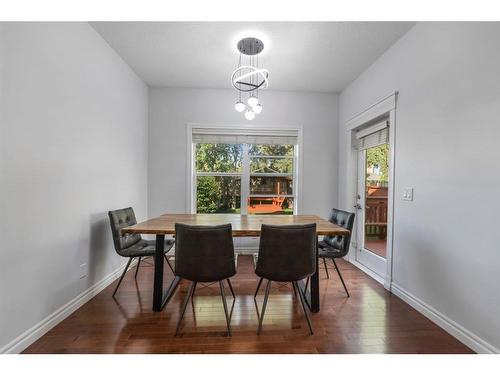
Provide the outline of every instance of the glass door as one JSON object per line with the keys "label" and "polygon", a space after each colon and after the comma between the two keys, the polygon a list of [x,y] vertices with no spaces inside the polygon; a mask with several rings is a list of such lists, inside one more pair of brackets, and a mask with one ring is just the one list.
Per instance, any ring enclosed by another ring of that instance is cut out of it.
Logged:
{"label": "glass door", "polygon": [[356,205],[357,211],[357,245],[356,260],[360,263],[381,276],[385,278],[386,271],[388,205],[389,163],[389,143],[379,145],[358,151],[358,178],[357,201]]}

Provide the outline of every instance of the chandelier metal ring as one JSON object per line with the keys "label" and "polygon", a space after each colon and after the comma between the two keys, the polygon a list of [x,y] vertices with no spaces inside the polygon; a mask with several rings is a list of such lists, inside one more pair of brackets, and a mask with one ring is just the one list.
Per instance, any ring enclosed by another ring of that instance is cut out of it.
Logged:
{"label": "chandelier metal ring", "polygon": [[[246,92],[250,92],[259,89],[264,89],[268,87],[269,81],[268,83],[269,71],[266,69],[260,69],[256,67],[247,65],[245,66],[241,66],[234,70],[231,77],[231,81],[234,88],[239,91]],[[253,78],[256,77],[255,84]]]}

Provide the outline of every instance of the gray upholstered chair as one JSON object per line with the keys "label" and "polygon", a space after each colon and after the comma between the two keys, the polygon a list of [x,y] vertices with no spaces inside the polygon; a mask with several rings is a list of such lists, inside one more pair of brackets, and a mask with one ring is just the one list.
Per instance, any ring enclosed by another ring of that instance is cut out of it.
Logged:
{"label": "gray upholstered chair", "polygon": [[229,278],[236,274],[234,250],[231,224],[220,225],[216,226],[194,226],[176,223],[175,228],[175,262],[176,276],[191,281],[191,286],[183,304],[176,330],[176,336],[180,333],[181,324],[189,299],[193,296],[197,283],[212,282],[219,282],[220,289],[226,320],[228,336],[231,336],[230,322],[231,316],[228,312],[224,289],[223,280],[227,280],[233,297],[233,306],[235,297]]}
{"label": "gray upholstered chair", "polygon": [[307,321],[310,333],[313,334],[312,326],[307,309],[305,305],[305,297],[304,292],[298,285],[298,281],[309,277],[316,271],[317,257],[317,246],[316,224],[308,224],[304,225],[292,225],[278,226],[262,225],[258,257],[255,272],[260,278],[254,297],[255,299],[263,279],[267,279],[266,291],[261,313],[258,313],[259,323],[257,335],[260,334],[268,299],[271,283],[271,281],[282,282],[291,282],[296,292],[298,291],[303,311]]}
{"label": "gray upholstered chair", "polygon": [[[338,274],[347,295],[349,298],[349,293],[335,259],[343,257],[348,254],[350,246],[351,234],[343,236],[326,236],[319,243],[318,257],[322,259],[328,279],[329,275],[326,263],[326,259],[331,259]],[[337,209],[332,209],[329,221],[332,223],[342,227],[352,232],[355,216],[356,214]]]}
{"label": "gray upholstered chair", "polygon": [[[138,258],[135,275],[136,278],[139,269],[141,260],[143,257],[154,256],[156,249],[155,240],[145,240],[138,234],[122,234],[120,229],[133,225],[137,223],[133,209],[129,207],[108,212],[115,249],[120,256],[129,258],[128,262],[113,293],[113,297],[115,295],[131,262],[134,258]],[[173,273],[174,271],[168,259],[166,254],[172,247],[174,243],[173,240],[165,240],[164,255],[166,261]]]}

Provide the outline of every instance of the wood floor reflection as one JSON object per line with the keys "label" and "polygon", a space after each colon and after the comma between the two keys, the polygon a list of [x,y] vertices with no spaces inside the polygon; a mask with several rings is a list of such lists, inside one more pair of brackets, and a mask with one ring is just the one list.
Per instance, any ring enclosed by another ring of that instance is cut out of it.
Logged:
{"label": "wood floor reflection", "polygon": [[[135,281],[133,269],[127,273],[115,299],[111,297],[115,282],[29,347],[23,353],[472,353],[469,349],[401,300],[387,292],[381,285],[348,263],[340,260],[339,264],[352,297],[347,298],[333,268],[329,269],[331,279],[327,279],[322,266],[320,281],[321,312],[311,315],[314,331],[313,337],[308,334],[307,324],[302,314],[299,301],[295,299],[291,286],[275,284],[271,292],[261,335],[256,337],[257,317],[253,296],[258,281],[253,271],[253,262],[251,256],[240,256],[238,262],[238,273],[232,280],[236,295],[232,317],[233,337],[227,337],[222,303],[217,284],[197,288],[193,303],[189,305],[184,318],[181,337],[173,337],[182,302],[189,287],[187,282],[182,283],[172,300],[162,312],[156,313],[151,312],[153,271],[151,263],[143,262]],[[165,287],[172,279],[172,273],[165,267]],[[233,301],[227,290],[228,309]],[[258,299],[259,307],[263,298],[261,294]]]}

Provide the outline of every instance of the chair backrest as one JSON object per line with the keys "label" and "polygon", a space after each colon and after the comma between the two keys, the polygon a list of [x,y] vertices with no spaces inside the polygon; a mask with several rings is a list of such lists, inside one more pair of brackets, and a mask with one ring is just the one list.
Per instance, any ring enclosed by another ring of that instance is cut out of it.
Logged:
{"label": "chair backrest", "polygon": [[122,228],[133,225],[137,223],[133,208],[129,207],[108,212],[111,228],[115,250],[119,255],[121,251],[139,242],[143,238],[138,234],[122,234],[121,231]]}
{"label": "chair backrest", "polygon": [[294,281],[303,279],[311,275],[316,271],[317,259],[317,245],[316,224],[307,224],[305,225],[290,225],[280,226],[262,225],[258,258],[255,273],[260,277],[275,281]]}
{"label": "chair backrest", "polygon": [[236,274],[234,249],[232,235],[232,228],[231,224],[212,226],[195,226],[176,223],[175,228],[175,272],[177,276],[193,281],[200,282],[209,282],[222,280],[230,277]]}
{"label": "chair backrest", "polygon": [[[356,214],[345,211],[333,208],[329,220],[332,223],[342,227],[348,230],[352,233],[354,223],[355,215]],[[351,235],[324,236],[323,240],[324,242],[330,246],[341,251],[345,255],[348,253],[350,245]]]}

